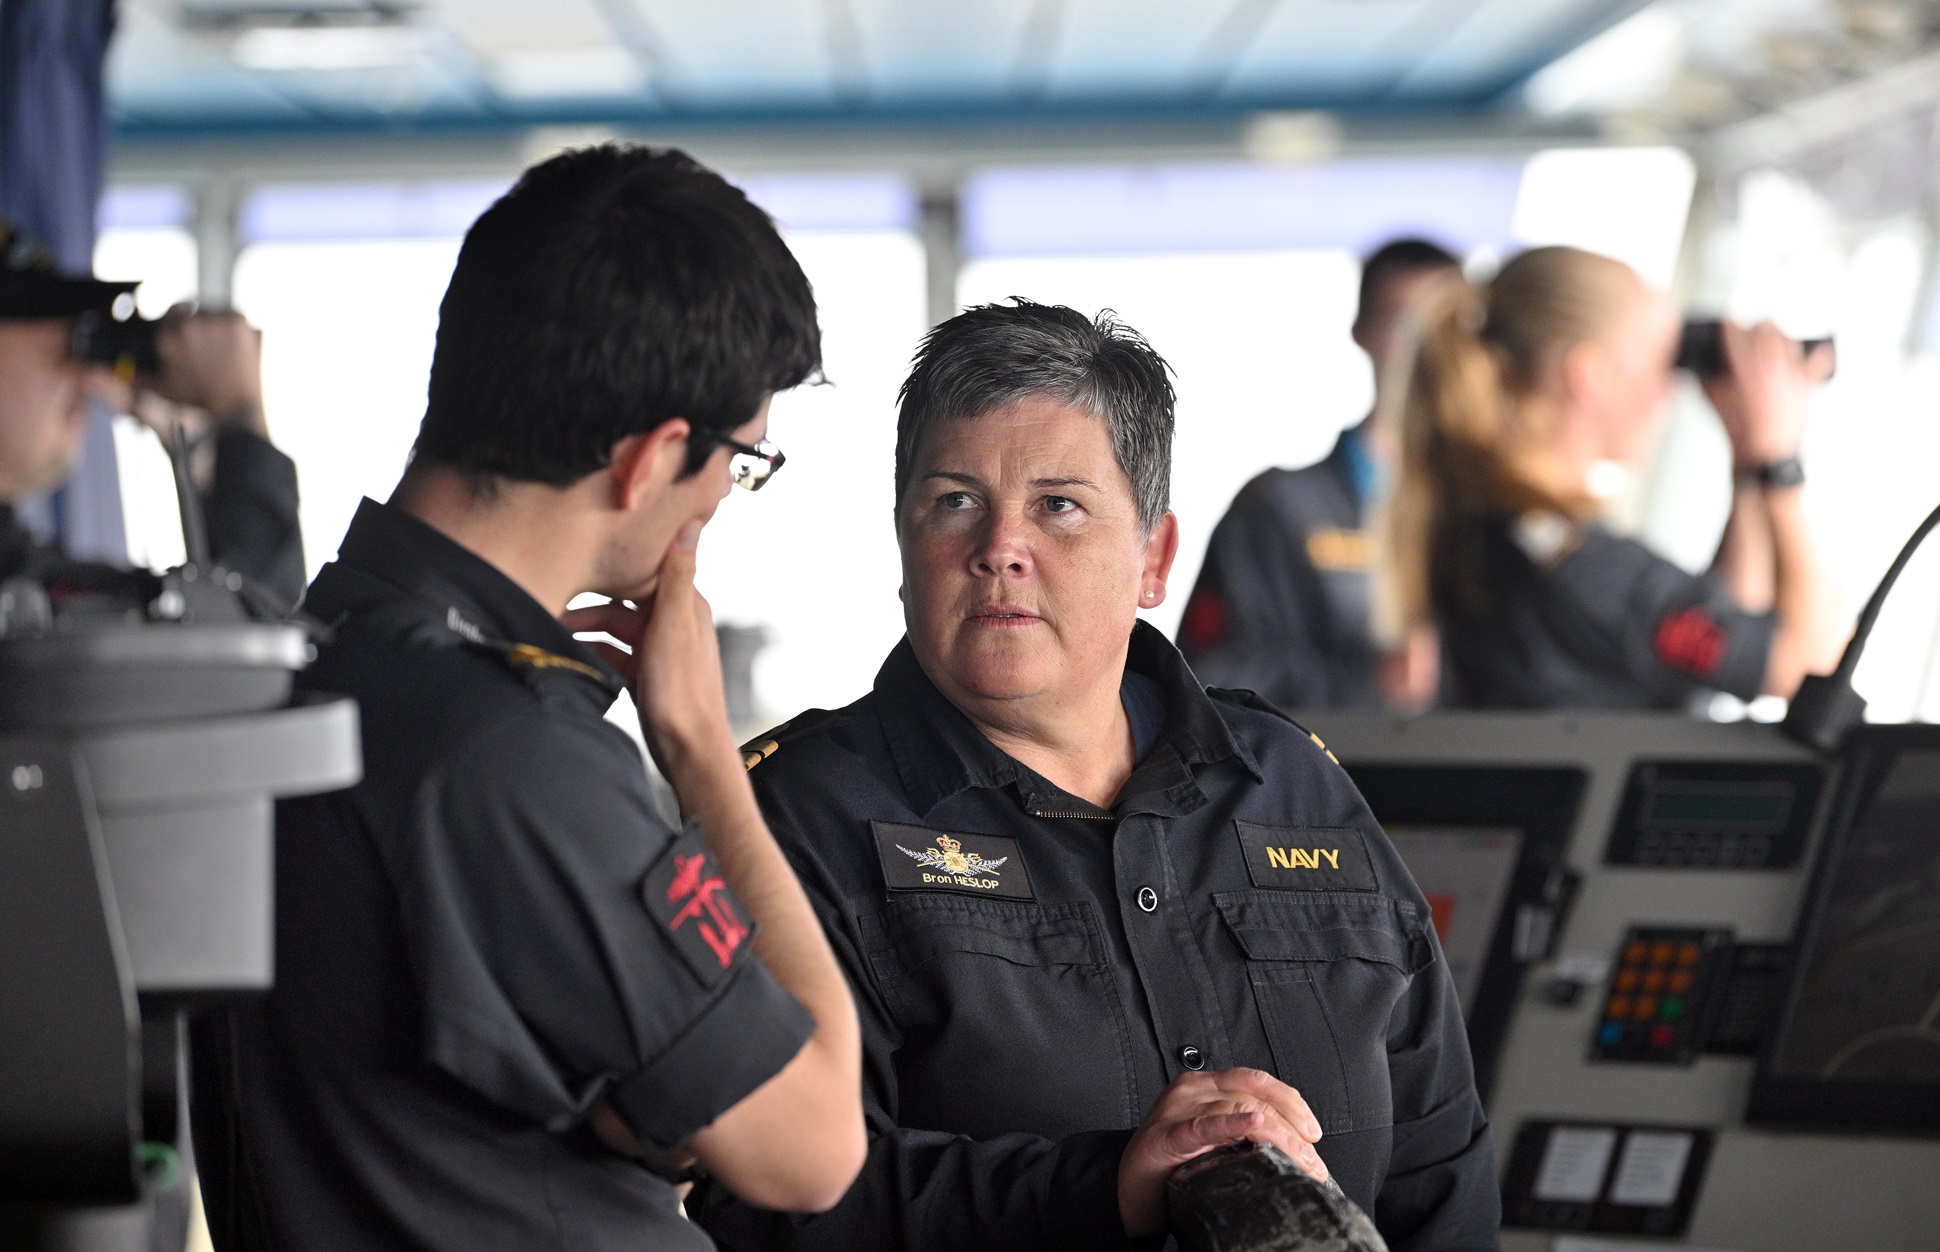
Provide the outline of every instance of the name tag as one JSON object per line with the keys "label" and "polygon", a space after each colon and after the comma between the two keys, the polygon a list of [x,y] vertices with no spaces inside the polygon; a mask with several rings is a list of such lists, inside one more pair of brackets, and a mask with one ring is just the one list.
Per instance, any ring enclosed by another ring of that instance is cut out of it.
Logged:
{"label": "name tag", "polygon": [[1258,888],[1311,891],[1376,891],[1377,883],[1362,831],[1352,827],[1280,827],[1237,821],[1235,825],[1250,878]]}
{"label": "name tag", "polygon": [[876,821],[872,823],[886,883],[891,890],[935,890],[1022,900],[1035,899],[1017,840],[998,836],[946,831]]}
{"label": "name tag", "polygon": [[1326,572],[1366,572],[1370,567],[1370,543],[1365,531],[1333,528],[1318,528],[1308,533],[1306,548],[1310,562],[1319,570]]}

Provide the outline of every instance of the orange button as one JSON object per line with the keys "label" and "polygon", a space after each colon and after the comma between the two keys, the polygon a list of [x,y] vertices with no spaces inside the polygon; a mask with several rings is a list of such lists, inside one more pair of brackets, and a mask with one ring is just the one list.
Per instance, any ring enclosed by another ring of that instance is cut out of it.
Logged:
{"label": "orange button", "polygon": [[1693,966],[1697,964],[1701,956],[1701,948],[1698,943],[1686,941],[1681,947],[1678,954],[1678,964],[1685,966]]}
{"label": "orange button", "polygon": [[1611,998],[1608,1003],[1606,1010],[1606,1018],[1614,1020],[1621,1020],[1627,1018],[1630,1014],[1632,1005],[1629,997],[1618,995]]}
{"label": "orange button", "polygon": [[1624,969],[1617,974],[1614,984],[1617,991],[1630,992],[1637,988],[1639,981],[1639,973],[1634,969]]}
{"label": "orange button", "polygon": [[1637,1020],[1648,1020],[1655,1015],[1657,1007],[1657,1000],[1650,996],[1644,996],[1637,999],[1635,1006],[1634,1015]]}
{"label": "orange button", "polygon": [[1688,970],[1679,970],[1671,975],[1669,982],[1669,991],[1675,995],[1681,995],[1688,991],[1693,981],[1693,975]]}
{"label": "orange button", "polygon": [[1646,974],[1643,979],[1644,990],[1652,994],[1656,994],[1662,991],[1665,981],[1665,972],[1660,969],[1653,969]]}
{"label": "orange button", "polygon": [[1647,946],[1641,942],[1634,942],[1626,946],[1622,960],[1624,965],[1638,965],[1643,963],[1647,956]]}
{"label": "orange button", "polygon": [[1667,941],[1660,941],[1651,946],[1651,963],[1658,965],[1666,965],[1670,963],[1674,954],[1674,945]]}

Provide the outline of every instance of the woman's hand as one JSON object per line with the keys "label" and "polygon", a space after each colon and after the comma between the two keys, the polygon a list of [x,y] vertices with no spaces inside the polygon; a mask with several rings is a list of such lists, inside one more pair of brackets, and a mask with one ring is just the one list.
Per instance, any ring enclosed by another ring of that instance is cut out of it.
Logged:
{"label": "woman's hand", "polygon": [[1136,1238],[1157,1234],[1165,1223],[1165,1184],[1177,1166],[1225,1144],[1251,1139],[1277,1146],[1313,1177],[1324,1180],[1329,1172],[1312,1146],[1322,1137],[1320,1125],[1298,1092],[1264,1071],[1238,1068],[1217,1072],[1187,1072],[1172,1082],[1144,1118],[1121,1156],[1118,1179],[1120,1215],[1126,1233]]}
{"label": "woman's hand", "polygon": [[1718,413],[1732,447],[1736,468],[1756,467],[1797,455],[1802,439],[1805,408],[1808,392],[1830,374],[1832,351],[1823,346],[1808,354],[1769,321],[1747,328],[1728,321],[1722,324],[1722,345],[1727,368],[1724,376],[1702,380],[1703,390]]}

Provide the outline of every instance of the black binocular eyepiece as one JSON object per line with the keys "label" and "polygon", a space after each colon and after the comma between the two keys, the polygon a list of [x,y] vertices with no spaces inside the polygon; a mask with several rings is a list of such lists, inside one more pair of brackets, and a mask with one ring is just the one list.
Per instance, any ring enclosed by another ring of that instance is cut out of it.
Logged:
{"label": "black binocular eyepiece", "polygon": [[[1723,378],[1729,371],[1724,349],[1722,321],[1713,319],[1687,320],[1683,325],[1674,364],[1675,368],[1689,372],[1700,378]],[[1802,354],[1809,356],[1822,346],[1833,347],[1835,342],[1829,336],[1798,341]]]}
{"label": "black binocular eyepiece", "polygon": [[136,376],[155,376],[161,371],[156,344],[160,319],[147,319],[130,310],[121,318],[110,312],[92,311],[77,316],[71,352],[76,360],[110,366],[124,379],[132,380]]}

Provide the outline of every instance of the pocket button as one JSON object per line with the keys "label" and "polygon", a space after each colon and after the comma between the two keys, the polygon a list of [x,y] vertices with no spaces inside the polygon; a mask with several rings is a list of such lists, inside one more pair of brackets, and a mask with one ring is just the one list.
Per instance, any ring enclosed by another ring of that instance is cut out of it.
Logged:
{"label": "pocket button", "polygon": [[1155,912],[1159,904],[1157,893],[1150,886],[1140,887],[1136,897],[1138,905],[1142,910],[1148,913]]}
{"label": "pocket button", "polygon": [[1202,1070],[1205,1065],[1205,1058],[1200,1049],[1191,1045],[1186,1045],[1180,1048],[1178,1055],[1179,1062],[1185,1069],[1195,1071]]}

